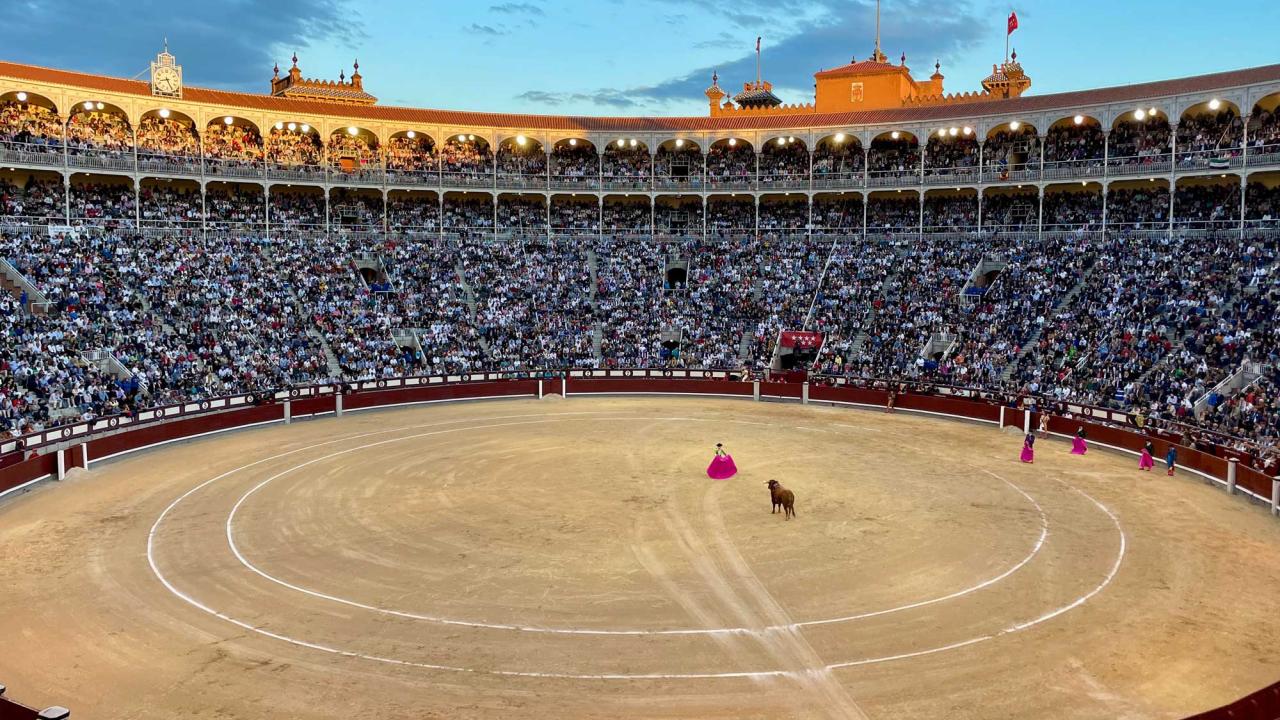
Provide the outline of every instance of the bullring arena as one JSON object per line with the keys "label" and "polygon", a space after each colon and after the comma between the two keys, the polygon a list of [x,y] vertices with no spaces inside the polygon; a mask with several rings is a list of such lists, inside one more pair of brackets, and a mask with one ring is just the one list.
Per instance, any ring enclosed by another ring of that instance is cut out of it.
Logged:
{"label": "bullring arena", "polygon": [[[1080,458],[1059,438],[1042,442],[1034,465],[1017,462],[1024,412],[977,401],[903,396],[891,415],[854,389],[814,390],[805,405],[787,387],[712,380],[627,380],[634,390],[691,393],[688,397],[576,394],[626,389],[617,380],[502,381],[374,393],[374,400],[424,403],[361,413],[358,392],[338,418],[332,394],[199,415],[150,428],[197,438],[176,444],[122,433],[89,443],[90,470],[73,469],[62,483],[40,485],[0,506],[6,590],[0,610],[4,676],[35,699],[73,696],[86,717],[416,717],[1174,718],[1229,701],[1274,679],[1280,571],[1272,560],[1280,542],[1269,514],[1209,486],[1199,474],[1141,474],[1132,455],[1098,447]],[[716,441],[731,449],[741,472],[726,483],[708,480],[703,472]],[[779,478],[798,495],[794,521],[770,514],[765,480]],[[249,422],[259,425],[231,433],[202,429]],[[507,396],[502,400],[440,403],[447,398]],[[62,459],[80,464],[84,445]]]}
{"label": "bullring arena", "polygon": [[[922,14],[919,3],[886,3],[886,43],[878,0],[803,0],[757,18],[734,3],[583,3],[553,19],[557,3],[418,4],[325,2],[338,19],[254,20],[235,3],[187,4],[182,13],[66,12],[58,3],[27,3],[0,61],[0,720],[164,719],[731,720],[1280,720],[1280,74],[1271,55],[1270,4],[1234,8],[1228,42],[1204,34],[1225,17],[1202,4],[1126,3],[1131,28],[1062,3],[1040,3],[1023,18],[960,2]],[[755,37],[753,58],[722,26],[727,19]],[[1164,47],[1216,48],[1211,54],[1150,52],[1152,36]],[[332,54],[367,39],[357,61]],[[990,24],[1006,47],[976,41]],[[303,72],[342,62],[335,79]]]}

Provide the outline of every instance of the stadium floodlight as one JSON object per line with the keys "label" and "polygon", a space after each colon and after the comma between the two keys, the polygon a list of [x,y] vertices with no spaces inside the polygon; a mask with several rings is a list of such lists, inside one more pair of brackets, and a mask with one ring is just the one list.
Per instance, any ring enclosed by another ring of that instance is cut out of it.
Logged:
{"label": "stadium floodlight", "polygon": [[634,148],[638,146],[638,140],[634,138],[633,137],[630,141],[630,145],[633,149]]}
{"label": "stadium floodlight", "polygon": [[891,139],[892,139],[896,140],[900,138],[900,132],[895,130],[891,132]]}
{"label": "stadium floodlight", "polygon": [[675,142],[675,147],[679,148],[683,147],[685,141],[681,138],[677,138]]}
{"label": "stadium floodlight", "polygon": [[1078,126],[1083,124],[1085,119],[1083,115],[1077,115],[1073,117],[1074,124]]}
{"label": "stadium floodlight", "polygon": [[416,138],[416,132],[412,130],[411,130],[407,132],[407,138],[412,139]]}
{"label": "stadium floodlight", "polygon": [[348,134],[352,136],[356,136],[359,132],[357,128],[353,126],[349,126],[347,129]]}
{"label": "stadium floodlight", "polygon": [[1140,121],[1146,119],[1146,111],[1142,109],[1137,109],[1133,114],[1134,118]]}
{"label": "stadium floodlight", "polygon": [[1214,98],[1209,103],[1209,108],[1214,111],[1218,110],[1221,106],[1221,100]]}
{"label": "stadium floodlight", "polygon": [[287,128],[290,132],[296,131],[297,129],[297,124],[293,122],[289,122],[291,123],[288,123]]}
{"label": "stadium floodlight", "polygon": [[576,147],[577,142],[577,138],[570,138],[568,142],[569,146],[574,147]]}
{"label": "stadium floodlight", "polygon": [[940,137],[945,137],[947,133],[947,129],[945,128],[941,128],[937,131],[937,135]]}
{"label": "stadium floodlight", "polygon": [[967,126],[963,128],[963,134],[966,136],[972,135],[973,129]]}
{"label": "stadium floodlight", "polygon": [[777,145],[782,146],[786,144],[786,139],[781,137],[777,139]]}
{"label": "stadium floodlight", "polygon": [[736,145],[736,138],[731,138],[728,140],[728,144],[731,148],[732,147]]}
{"label": "stadium floodlight", "polygon": [[957,136],[959,132],[959,129],[955,127],[951,127],[949,133],[951,137],[953,137]]}
{"label": "stadium floodlight", "polygon": [[166,119],[170,117],[170,112],[167,108],[163,108],[159,110],[159,116]]}
{"label": "stadium floodlight", "polygon": [[24,102],[27,100],[28,96],[26,92],[18,92],[16,95],[16,99],[20,102]]}
{"label": "stadium floodlight", "polygon": [[1020,129],[1021,125],[1020,121],[1014,121],[1010,123],[1010,130],[1016,131]]}
{"label": "stadium floodlight", "polygon": [[225,125],[232,125],[234,122],[234,118],[231,116],[225,116],[223,120]]}
{"label": "stadium floodlight", "polygon": [[789,143],[795,142],[795,140],[794,136],[788,136],[787,141]]}

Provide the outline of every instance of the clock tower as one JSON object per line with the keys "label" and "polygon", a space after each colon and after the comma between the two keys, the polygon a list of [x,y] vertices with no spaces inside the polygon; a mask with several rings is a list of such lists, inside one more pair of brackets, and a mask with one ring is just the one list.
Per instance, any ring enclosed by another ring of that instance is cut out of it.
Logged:
{"label": "clock tower", "polygon": [[150,85],[153,95],[157,96],[182,98],[182,67],[176,63],[175,57],[168,52],[166,39],[164,49],[151,63],[150,70],[151,74]]}

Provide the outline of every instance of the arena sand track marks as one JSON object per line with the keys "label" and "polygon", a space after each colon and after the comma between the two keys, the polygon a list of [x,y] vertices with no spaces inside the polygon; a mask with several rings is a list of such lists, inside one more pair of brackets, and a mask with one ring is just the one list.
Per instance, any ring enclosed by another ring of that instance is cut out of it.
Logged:
{"label": "arena sand track marks", "polygon": [[[238,496],[288,465],[353,445],[434,429],[542,418],[558,410],[593,411],[581,419],[624,416],[697,418],[699,423],[559,422],[438,435],[315,465],[263,488],[235,519],[235,541],[264,571],[368,604],[518,624],[654,629],[771,625],[769,597],[795,620],[865,614],[955,593],[1016,566],[1043,528],[1034,506],[983,469],[1026,489],[1049,517],[1049,535],[1032,561],[991,586],[940,602],[853,621],[806,627],[799,633],[824,662],[905,657],[833,670],[828,675],[871,718],[982,720],[1185,716],[1274,681],[1278,666],[1264,638],[1280,636],[1280,540],[1271,518],[1198,482],[1139,476],[1130,458],[1102,453],[1070,458],[1063,443],[1049,442],[1030,469],[1016,463],[1017,443],[991,429],[913,416],[704,399],[577,398],[555,407],[527,401],[407,408],[209,437],[103,463],[86,478],[49,485],[0,505],[1,675],[32,704],[67,703],[86,718],[219,717],[256,720],[270,713],[305,720],[354,717],[532,720],[830,718],[851,712],[817,685],[800,686],[805,651],[785,639],[733,633],[696,636],[578,637],[438,625],[345,607],[285,589],[244,569],[226,546],[225,521]],[[206,487],[172,512],[156,537],[156,562],[182,591],[268,632],[391,659],[472,667],[632,673],[716,669],[717,678],[587,680],[440,672],[323,652],[265,637],[193,609],[157,582],[143,553],[153,521],[173,499],[209,478],[254,461],[253,471]],[[1120,541],[1113,522],[1092,501],[1055,480],[1074,485],[1119,516],[1129,540],[1125,560],[1109,586],[1069,611],[987,642],[972,639],[1037,620],[1093,591],[1112,569]],[[715,491],[700,476],[714,442],[723,440],[760,484],[732,482]],[[775,475],[800,490],[800,517],[788,524],[769,516],[763,480]],[[578,556],[604,561],[599,570],[572,564]],[[778,671],[778,675],[723,677],[722,672]],[[745,413],[760,424],[730,424]],[[755,577],[735,569],[735,553]],[[294,459],[265,460],[294,449]],[[516,461],[519,478],[501,472]]]}
{"label": "arena sand track marks", "polygon": [[[227,544],[239,563],[257,575],[286,588],[311,596],[361,609],[405,618],[458,626],[540,633],[579,635],[660,635],[751,634],[854,621],[918,608],[958,598],[994,585],[1026,566],[1042,549],[1048,534],[1048,519],[1039,503],[1021,488],[995,473],[982,471],[1016,491],[1034,507],[1040,519],[1040,532],[1027,555],[1000,574],[948,594],[882,609],[851,615],[781,623],[758,623],[724,627],[710,626],[680,629],[601,629],[536,626],[472,621],[393,609],[358,602],[291,583],[265,571],[248,559],[236,544],[234,537],[234,521],[241,508],[250,498],[275,480],[318,463],[347,454],[399,442],[451,433],[517,424],[539,425],[542,421],[473,426],[402,436],[341,450],[288,467],[255,485],[237,499],[225,523]],[[593,422],[624,421],[701,422],[698,418],[672,417],[600,417],[592,417]],[[720,423],[769,426],[765,423],[738,420],[716,420]],[[250,467],[243,466],[211,480],[217,481]],[[441,492],[442,503],[452,506],[452,502]],[[268,459],[279,459],[290,452]],[[160,522],[158,518],[151,535]]]}
{"label": "arena sand track marks", "polygon": [[[683,516],[667,512],[667,530],[680,539],[679,546],[728,612],[719,613],[723,623],[740,622],[740,627],[716,627],[711,632],[752,635],[768,649],[770,658],[781,662],[782,668],[742,672],[628,673],[560,672],[473,667],[409,660],[377,654],[364,653],[275,632],[269,632],[216,609],[178,590],[160,571],[154,560],[154,537],[162,519],[191,493],[184,494],[161,514],[148,537],[148,560],[158,579],[178,597],[209,614],[271,638],[315,650],[382,663],[453,672],[476,672],[507,676],[595,680],[744,678],[792,677],[812,682],[815,673],[825,677],[831,669],[895,661],[956,649],[1020,631],[1049,620],[1086,602],[1109,584],[1123,562],[1125,538],[1115,515],[1091,497],[1059,481],[1091,502],[1108,515],[1120,533],[1120,551],[1107,577],[1092,591],[1033,620],[961,642],[905,653],[824,664],[800,634],[799,629],[723,536],[723,521],[710,523],[721,556],[729,561],[756,600],[755,613],[709,559],[711,554]],[[568,422],[567,418],[542,419],[499,423],[467,425],[385,439],[325,454],[292,466],[256,484],[237,499],[225,522],[226,543],[240,564],[266,580],[310,596],[363,609],[432,622],[500,630],[521,630],[529,627],[447,620],[383,609],[306,589],[283,581],[249,563],[234,543],[233,519],[246,500],[278,478],[354,452],[438,436],[502,428]],[[697,418],[662,416],[596,416],[591,421],[679,423],[696,422]],[[819,688],[827,698],[827,706],[840,711],[839,716],[862,712],[850,698],[833,694],[829,684]],[[1033,554],[1042,546],[1048,524],[1040,505],[1017,486],[985,469],[984,473],[1001,481],[1029,499],[1041,517],[1042,531]],[[567,634],[675,635],[695,633],[687,631],[607,631],[587,632],[569,628]],[[791,653],[781,653],[778,637],[792,636]],[[722,420],[718,424],[769,425],[752,421]],[[936,601],[920,601],[904,607],[923,607]],[[860,617],[876,617],[886,612],[863,613]],[[712,522],[720,514],[703,511]],[[943,598],[961,597],[968,592],[959,592]],[[796,430],[819,431],[814,428],[796,426]],[[238,471],[232,471],[214,479],[222,479]],[[974,587],[991,585],[986,581]]]}

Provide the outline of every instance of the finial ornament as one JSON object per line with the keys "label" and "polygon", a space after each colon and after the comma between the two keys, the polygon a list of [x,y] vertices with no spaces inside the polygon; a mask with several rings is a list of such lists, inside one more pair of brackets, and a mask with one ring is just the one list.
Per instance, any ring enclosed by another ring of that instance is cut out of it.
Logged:
{"label": "finial ornament", "polygon": [[278,62],[274,64],[273,69],[273,75],[278,77],[279,71],[279,70]]}
{"label": "finial ornament", "polygon": [[296,51],[295,51],[292,56],[292,62],[294,67],[296,67],[297,66],[298,58]]}
{"label": "finial ornament", "polygon": [[353,67],[357,74],[358,73],[359,67],[358,58],[354,60]]}
{"label": "finial ornament", "polygon": [[1016,48],[1012,51],[1011,57],[1012,61],[1016,63],[1017,59],[1017,57]]}

